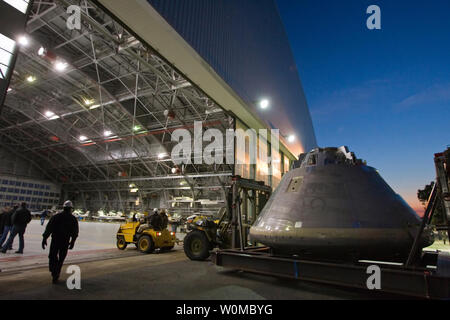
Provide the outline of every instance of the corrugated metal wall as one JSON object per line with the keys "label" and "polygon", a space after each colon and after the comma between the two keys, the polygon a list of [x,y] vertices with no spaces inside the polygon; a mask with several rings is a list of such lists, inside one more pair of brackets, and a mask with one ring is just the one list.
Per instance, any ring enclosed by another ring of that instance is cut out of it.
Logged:
{"label": "corrugated metal wall", "polygon": [[308,150],[316,146],[316,141],[311,119],[302,87],[287,37],[274,0],[147,0],[166,20],[216,71],[247,103],[253,104],[264,96],[271,100],[271,109],[260,113],[261,117],[281,129],[281,133],[287,135],[295,131],[300,138],[304,149]]}

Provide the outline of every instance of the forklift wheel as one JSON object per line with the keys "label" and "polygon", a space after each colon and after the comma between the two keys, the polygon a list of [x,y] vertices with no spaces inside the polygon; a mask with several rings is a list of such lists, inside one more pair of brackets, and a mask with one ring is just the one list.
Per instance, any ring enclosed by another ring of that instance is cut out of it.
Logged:
{"label": "forklift wheel", "polygon": [[206,236],[202,231],[195,230],[190,232],[185,236],[184,241],[184,245],[183,243],[185,253],[189,259],[194,260],[202,261],[207,259],[210,255],[210,251],[211,245],[208,240]]}
{"label": "forklift wheel", "polygon": [[145,253],[151,253],[155,250],[155,246],[153,241],[151,237],[147,235],[144,235],[140,237],[138,241],[138,248],[140,252]]}
{"label": "forklift wheel", "polygon": [[117,239],[116,244],[118,249],[121,250],[125,250],[127,246],[127,244],[123,236],[118,236]]}

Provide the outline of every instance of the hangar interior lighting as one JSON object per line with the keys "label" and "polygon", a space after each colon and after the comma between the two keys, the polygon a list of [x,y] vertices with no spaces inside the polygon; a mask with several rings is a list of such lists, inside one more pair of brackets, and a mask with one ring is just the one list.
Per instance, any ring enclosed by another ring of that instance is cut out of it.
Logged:
{"label": "hangar interior lighting", "polygon": [[165,153],[160,153],[159,155],[158,153],[158,158],[161,159],[165,158],[166,156],[167,158],[167,154]]}
{"label": "hangar interior lighting", "polygon": [[36,81],[36,77],[32,75],[29,75],[26,79],[27,82],[32,83]]}
{"label": "hangar interior lighting", "polygon": [[67,69],[68,64],[66,62],[59,60],[57,61],[56,61],[55,65],[55,69],[60,72],[61,72]]}
{"label": "hangar interior lighting", "polygon": [[107,137],[111,136],[112,135],[112,131],[108,130],[105,130],[104,132],[104,136]]}
{"label": "hangar interior lighting", "polygon": [[19,37],[18,40],[19,45],[24,46],[24,47],[28,46],[29,42],[29,41],[28,37],[27,37],[23,35]]}
{"label": "hangar interior lighting", "polygon": [[79,140],[83,142],[89,139],[85,136],[83,135],[81,135],[80,137],[79,135]]}
{"label": "hangar interior lighting", "polygon": [[55,114],[54,112],[50,111],[46,111],[45,114],[46,117],[49,118],[53,117]]}
{"label": "hangar interior lighting", "polygon": [[44,47],[40,47],[38,51],[38,55],[40,56],[44,56],[46,53],[46,49]]}
{"label": "hangar interior lighting", "polygon": [[89,98],[85,98],[84,100],[84,104],[87,106],[92,106],[94,102],[94,99]]}

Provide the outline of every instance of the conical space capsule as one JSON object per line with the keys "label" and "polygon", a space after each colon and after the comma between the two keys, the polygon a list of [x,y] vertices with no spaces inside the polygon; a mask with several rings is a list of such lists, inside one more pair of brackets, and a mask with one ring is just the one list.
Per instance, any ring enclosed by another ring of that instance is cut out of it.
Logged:
{"label": "conical space capsule", "polygon": [[[338,148],[317,148],[306,154],[302,154],[291,170],[284,177],[250,230],[250,239],[270,247],[277,253],[344,260],[353,259],[387,259],[391,261],[402,261],[407,257],[422,220],[409,205],[397,194],[392,190],[375,169],[366,165],[345,147]],[[426,228],[419,245],[425,248],[433,243],[432,232]]]}

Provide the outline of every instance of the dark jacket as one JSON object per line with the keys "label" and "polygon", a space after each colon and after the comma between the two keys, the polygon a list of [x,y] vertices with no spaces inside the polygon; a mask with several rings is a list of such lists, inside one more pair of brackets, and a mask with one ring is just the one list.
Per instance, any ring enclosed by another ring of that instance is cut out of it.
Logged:
{"label": "dark jacket", "polygon": [[79,230],[78,223],[77,219],[72,215],[70,211],[63,211],[51,217],[46,227],[46,231],[42,234],[45,241],[51,234],[52,238],[52,242],[58,242],[62,244],[69,244],[69,242],[74,243],[78,235]]}
{"label": "dark jacket", "polygon": [[168,224],[168,218],[167,214],[162,214],[160,215],[161,219],[161,230],[163,230],[167,228]]}
{"label": "dark jacket", "polygon": [[4,227],[4,217],[6,213],[7,212],[3,211],[0,214],[0,234],[2,234]]}
{"label": "dark jacket", "polygon": [[157,213],[153,213],[150,217],[149,222],[150,226],[155,230],[161,230],[161,226],[162,222],[161,216]]}
{"label": "dark jacket", "polygon": [[16,209],[18,210],[12,215],[11,220],[12,218],[12,223],[13,225],[21,227],[25,227],[31,220],[31,214],[29,210],[25,208],[21,207],[23,208]]}

